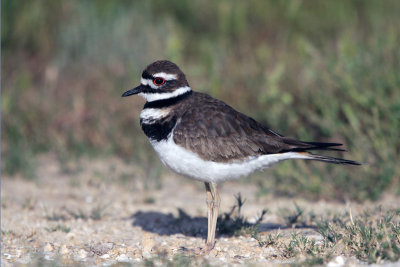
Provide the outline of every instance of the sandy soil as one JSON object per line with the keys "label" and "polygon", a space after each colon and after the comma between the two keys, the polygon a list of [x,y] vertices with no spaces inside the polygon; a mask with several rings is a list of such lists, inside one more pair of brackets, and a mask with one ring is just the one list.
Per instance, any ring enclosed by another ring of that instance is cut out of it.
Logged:
{"label": "sandy soil", "polygon": [[[186,253],[185,249],[203,247],[207,224],[204,187],[202,183],[188,180],[167,172],[166,176],[162,178],[160,189],[145,189],[145,177],[135,172],[135,168],[117,159],[89,161],[85,160],[70,166],[61,166],[49,155],[40,158],[37,179],[27,180],[20,177],[2,177],[1,212],[1,240],[2,246],[0,266],[30,265],[40,259],[47,261],[60,261],[65,264],[106,265],[122,262],[139,263],[163,255],[169,259]],[[221,212],[228,212],[235,203],[235,196],[239,191],[246,201],[242,214],[250,221],[254,221],[263,208],[267,208],[268,212],[260,226],[261,238],[278,232],[288,238],[295,232],[301,233],[318,241],[323,239],[312,227],[289,228],[281,215],[282,208],[294,209],[294,199],[277,199],[270,196],[257,196],[257,186],[239,182],[226,182],[220,188],[221,201]],[[275,246],[260,246],[257,240],[248,235],[236,236],[218,235],[215,249],[209,255],[195,256],[191,260],[199,265],[207,262],[213,265],[240,265],[247,263],[263,265],[268,264],[273,265],[293,262],[297,259],[286,258]],[[311,211],[318,215],[340,211],[344,212],[351,207],[355,216],[366,206],[370,207],[384,204],[398,207],[400,202],[392,199],[377,203],[364,203],[364,207],[355,203],[334,203],[322,201],[312,202],[296,199],[297,204],[304,208],[306,213]],[[361,264],[356,259],[344,259],[347,264]]]}

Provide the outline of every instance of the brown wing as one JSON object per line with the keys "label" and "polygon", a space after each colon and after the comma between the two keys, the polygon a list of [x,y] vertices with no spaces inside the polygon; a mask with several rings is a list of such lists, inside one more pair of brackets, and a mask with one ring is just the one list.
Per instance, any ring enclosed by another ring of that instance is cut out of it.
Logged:
{"label": "brown wing", "polygon": [[282,137],[262,126],[251,118],[235,110],[221,101],[212,98],[206,95],[197,95],[189,109],[185,111],[180,121],[177,125],[174,131],[174,142],[180,145],[199,154],[201,158],[218,162],[223,162],[256,155],[276,153],[290,148],[290,145],[284,143]]}
{"label": "brown wing", "polygon": [[195,152],[203,159],[218,162],[224,162],[241,159],[246,157],[294,151],[303,151],[315,149],[343,151],[340,148],[331,148],[342,145],[338,143],[329,143],[305,142],[281,136],[258,123],[253,119],[235,110],[223,102],[201,93],[194,93],[188,106],[190,106],[184,112],[174,131],[174,142],[186,148]]}

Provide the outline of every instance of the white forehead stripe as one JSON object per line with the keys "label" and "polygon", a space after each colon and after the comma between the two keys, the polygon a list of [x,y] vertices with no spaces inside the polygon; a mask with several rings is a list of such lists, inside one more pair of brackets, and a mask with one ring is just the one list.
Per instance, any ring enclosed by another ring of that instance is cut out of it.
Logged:
{"label": "white forehead stripe", "polygon": [[177,75],[175,74],[168,74],[164,72],[158,72],[160,73],[156,73],[151,76],[155,77],[159,77],[162,78],[166,80],[175,80],[177,79]]}
{"label": "white forehead stripe", "polygon": [[189,86],[184,86],[186,87],[181,87],[171,92],[165,93],[167,92],[161,93],[139,93],[139,95],[146,99],[149,102],[160,100],[168,99],[176,97],[192,90],[191,89]]}
{"label": "white forehead stripe", "polygon": [[154,89],[155,89],[159,88],[155,85],[154,84],[152,80],[151,79],[147,79],[141,78],[141,84],[144,86],[149,86]]}

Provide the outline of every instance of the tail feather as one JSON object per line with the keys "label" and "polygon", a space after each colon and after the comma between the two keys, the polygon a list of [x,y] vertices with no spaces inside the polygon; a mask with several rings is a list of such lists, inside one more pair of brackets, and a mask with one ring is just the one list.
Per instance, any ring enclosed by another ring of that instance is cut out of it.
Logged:
{"label": "tail feather", "polygon": [[339,158],[331,157],[327,156],[317,155],[309,153],[305,153],[309,156],[308,159],[310,160],[314,160],[319,161],[336,164],[340,164],[355,165],[363,165],[360,163],[355,161]]}
{"label": "tail feather", "polygon": [[298,152],[304,152],[310,150],[320,150],[339,151],[347,151],[345,150],[337,147],[343,145],[340,143],[335,143],[315,142],[307,142],[293,139],[284,137],[282,140],[284,143],[291,146],[287,151],[287,152],[291,151]]}
{"label": "tail feather", "polygon": [[347,151],[339,147],[343,145],[340,143],[311,142],[307,142],[289,138],[285,137],[282,137],[281,141],[290,146],[286,150],[281,152],[297,152],[300,157],[304,159],[320,161],[330,163],[337,164],[358,165],[362,165],[361,163],[354,161],[345,159],[326,156],[313,154],[307,151],[312,150],[335,151]]}
{"label": "tail feather", "polygon": [[339,148],[335,148],[338,146],[342,146],[342,144],[340,143],[333,143],[315,142],[304,142],[307,144],[311,145],[311,147],[307,149],[312,150],[322,150],[339,151],[346,151],[345,149]]}

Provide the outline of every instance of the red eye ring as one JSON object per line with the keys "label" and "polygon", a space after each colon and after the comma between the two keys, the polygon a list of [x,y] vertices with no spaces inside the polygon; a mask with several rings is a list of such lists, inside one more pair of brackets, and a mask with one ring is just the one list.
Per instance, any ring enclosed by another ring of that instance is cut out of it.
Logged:
{"label": "red eye ring", "polygon": [[165,83],[165,79],[158,77],[154,78],[153,81],[154,85],[159,86]]}

